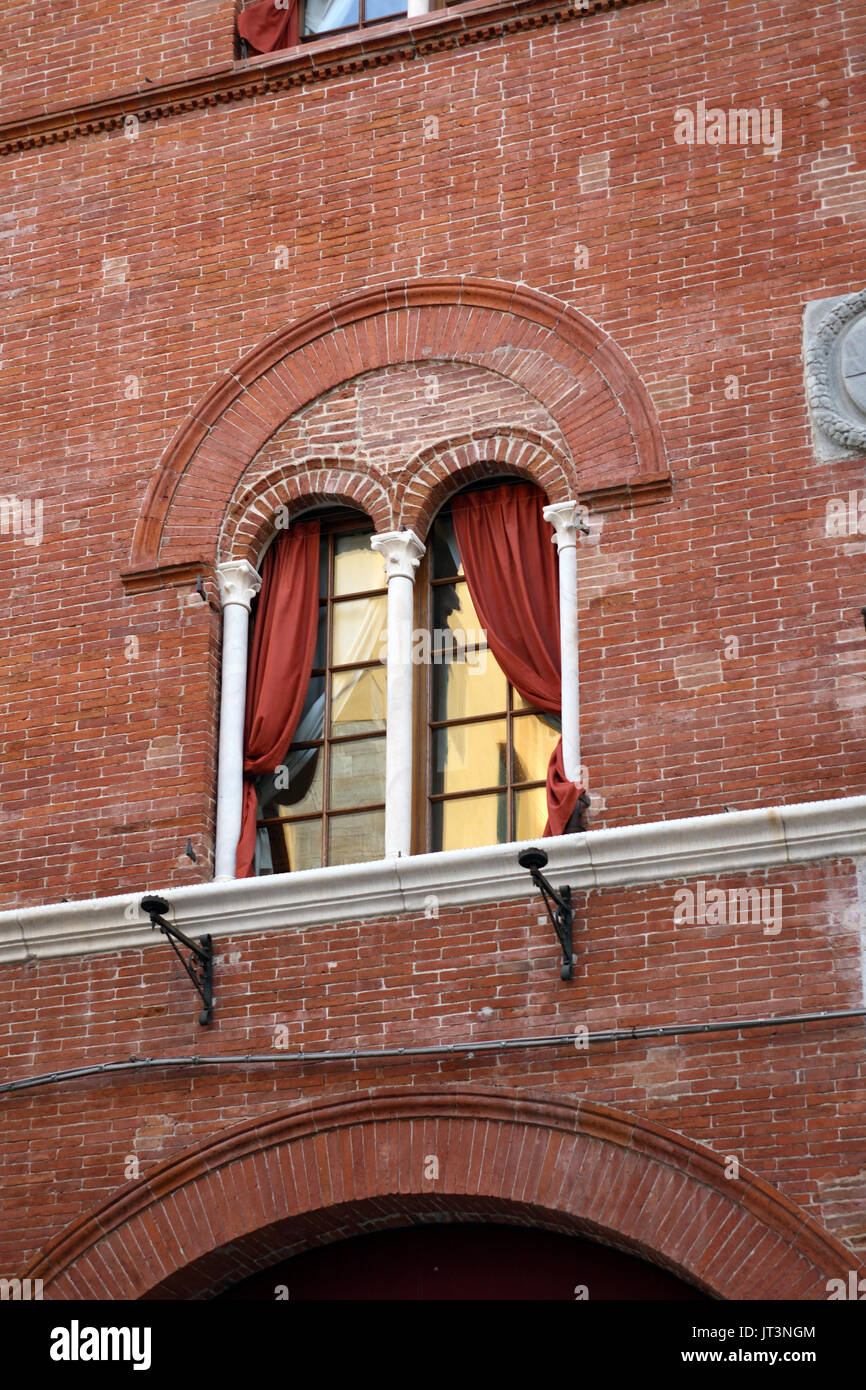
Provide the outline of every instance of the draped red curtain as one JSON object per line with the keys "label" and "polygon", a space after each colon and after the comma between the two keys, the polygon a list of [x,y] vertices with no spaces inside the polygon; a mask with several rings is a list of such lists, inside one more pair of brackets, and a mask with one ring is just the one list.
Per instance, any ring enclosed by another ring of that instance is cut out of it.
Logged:
{"label": "draped red curtain", "polygon": [[[547,713],[561,715],[561,674],[558,566],[551,528],[542,516],[543,496],[533,485],[521,484],[459,494],[451,502],[456,537],[470,594],[486,634],[489,647],[508,679],[525,699]],[[584,788],[565,778],[561,738],[549,762],[547,777],[548,820],[544,836],[564,834]]]}
{"label": "draped red curtain", "polygon": [[258,54],[295,46],[299,43],[298,0],[288,0],[285,5],[277,5],[274,0],[259,0],[238,15],[237,26],[239,34]]}
{"label": "draped red curtain", "polygon": [[247,681],[244,750],[244,797],[242,827],[237,850],[236,876],[249,877],[253,871],[256,831],[257,799],[254,778],[277,767],[291,743],[301,715],[311,676],[319,617],[319,521],[298,522],[272,544],[262,562],[262,580],[250,646]]}

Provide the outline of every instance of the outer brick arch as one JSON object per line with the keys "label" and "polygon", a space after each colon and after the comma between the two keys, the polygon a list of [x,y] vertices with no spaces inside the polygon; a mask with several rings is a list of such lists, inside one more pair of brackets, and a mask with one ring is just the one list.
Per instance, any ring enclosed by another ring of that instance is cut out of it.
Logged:
{"label": "outer brick arch", "polygon": [[134,536],[131,559],[133,571],[186,559],[181,550],[193,536],[201,549],[205,540],[195,532],[201,496],[219,494],[229,500],[242,473],[270,437],[299,409],[343,381],[384,366],[443,357],[485,364],[524,386],[548,409],[568,442],[577,465],[581,489],[630,485],[637,481],[668,476],[662,435],[651,399],[632,363],[595,322],[562,302],[532,289],[471,277],[403,281],[350,296],[287,327],[245,356],[194,408],[166,450],[145,496]]}
{"label": "outer brick arch", "polygon": [[[587,1101],[571,1102],[540,1094],[493,1088],[416,1088],[353,1093],[251,1121],[156,1169],[62,1232],[27,1268],[26,1276],[43,1278],[48,1299],[203,1298],[293,1253],[359,1232],[422,1220],[484,1219],[538,1225],[595,1238],[664,1267],[718,1298],[823,1300],[828,1278],[847,1279],[854,1257],[798,1206],[744,1169],[737,1180],[726,1180],[723,1160],[710,1150],[656,1124]],[[438,1179],[423,1177],[429,1154],[440,1158]]]}

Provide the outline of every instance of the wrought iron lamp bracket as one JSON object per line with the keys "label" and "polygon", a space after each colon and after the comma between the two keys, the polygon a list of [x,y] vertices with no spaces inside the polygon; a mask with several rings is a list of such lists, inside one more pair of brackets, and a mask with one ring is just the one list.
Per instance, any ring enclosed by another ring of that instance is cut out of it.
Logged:
{"label": "wrought iron lamp bracket", "polygon": [[[199,1015],[199,1024],[205,1026],[212,1021],[214,1003],[213,996],[213,944],[211,935],[203,936],[197,943],[164,918],[169,909],[169,904],[165,899],[157,896],[146,896],[141,900],[140,908],[150,919],[152,928],[161,932],[166,937],[202,1001],[203,1007]],[[185,957],[178,948],[178,942],[189,951],[189,958]]]}
{"label": "wrought iron lamp bracket", "polygon": [[562,963],[559,976],[564,982],[573,978],[575,959],[573,941],[574,910],[570,886],[566,885],[556,889],[540,871],[547,863],[548,855],[537,847],[522,851],[518,858],[521,867],[528,869],[533,882],[541,893],[550,919],[562,950]]}

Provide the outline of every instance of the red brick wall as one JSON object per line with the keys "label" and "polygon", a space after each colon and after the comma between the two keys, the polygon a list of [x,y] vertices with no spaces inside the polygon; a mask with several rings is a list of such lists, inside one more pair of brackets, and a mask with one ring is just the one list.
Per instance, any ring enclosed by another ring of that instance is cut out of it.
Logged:
{"label": "red brick wall", "polygon": [[[401,276],[475,273],[536,286],[597,318],[656,391],[675,487],[672,506],[606,513],[598,546],[583,566],[584,754],[597,800],[595,825],[860,790],[864,769],[862,565],[857,547],[824,537],[825,501],[860,485],[860,463],[815,464],[809,437],[799,354],[802,302],[853,287],[862,228],[853,173],[848,205],[823,209],[816,160],[843,143],[862,164],[863,129],[843,55],[857,65],[856,5],[745,4],[717,7],[644,4],[312,86],[144,124],[133,142],[118,129],[11,156],[3,254],[10,273],[0,430],[9,494],[44,499],[44,544],[1,536],[14,636],[0,670],[3,903],[30,902],[205,874],[213,803],[214,621],[191,609],[179,627],[176,593],[123,596],[120,584],[142,495],[177,427],[217,377],[272,330],[353,290]],[[672,112],[701,98],[780,106],[784,117],[783,153],[770,159],[757,148],[677,146]],[[580,158],[609,155],[608,187],[581,192]],[[174,764],[161,768],[155,738],[177,745]],[[190,835],[200,856],[198,869],[177,862]],[[127,636],[140,636],[138,662],[123,659]],[[424,139],[427,116],[438,117],[438,139]],[[739,398],[725,399],[727,377],[738,377]],[[576,245],[589,248],[589,266],[576,267]],[[282,244],[289,264],[274,268]]]}
{"label": "red brick wall", "polygon": [[[539,900],[453,911],[411,922],[394,919],[221,939],[217,943],[215,1023],[207,1032],[198,1026],[195,995],[168,946],[10,968],[0,972],[0,1016],[14,1076],[126,1058],[420,1045],[716,1019],[859,1007],[862,997],[856,892],[850,863],[830,863],[763,875],[734,875],[706,882],[707,889],[753,886],[781,894],[781,931],[768,935],[760,924],[674,926],[676,884],[578,895],[578,964],[573,983],[559,981],[559,953]],[[135,1175],[126,1159],[137,1156],[139,1175],[244,1119],[343,1091],[416,1082],[528,1088],[572,1099],[579,1095],[658,1122],[739,1161],[805,1207],[839,1237],[865,1246],[862,1117],[866,1094],[862,1020],[847,1023],[664,1039],[446,1058],[223,1069],[219,1072],[161,1071],[70,1081],[4,1097],[4,1214],[0,1267],[16,1268],[68,1222],[91,1209]]]}
{"label": "red brick wall", "polygon": [[[0,534],[8,636],[0,655],[0,903],[25,905],[209,878],[213,811],[219,617],[184,586],[128,595],[121,584],[144,494],[180,424],[239,357],[303,314],[399,278],[474,275],[530,286],[590,315],[627,355],[654,395],[673,477],[672,501],[603,513],[581,555],[582,729],[596,826],[862,792],[865,761],[862,541],[825,536],[826,501],[862,486],[862,459],[816,463],[809,432],[800,361],[802,304],[862,285],[865,141],[863,8],[854,0],[734,0],[723,7],[679,0],[596,14],[142,124],[134,141],[117,128],[7,156],[0,261],[7,277],[0,418],[4,494],[44,502],[44,540]],[[597,895],[589,901],[588,956],[573,987],[561,985],[537,903],[445,914],[437,921],[347,925],[337,946],[330,928],[220,942],[217,1027],[199,1031],[189,986],[167,949],[2,968],[3,1020],[13,1075],[90,1061],[191,1049],[264,1050],[278,1021],[305,1047],[533,1031],[857,1005],[861,997],[851,866],[826,864],[771,876],[786,896],[781,937],[688,937],[671,931],[671,886]],[[405,1064],[93,1081],[7,1098],[6,1258],[15,1261],[122,1182],[126,1154],[154,1163],[218,1128],[309,1094],[419,1075],[588,1093],[737,1154],[844,1236],[862,1238],[861,1027],[852,1026],[575,1051]],[[8,6],[2,21],[21,36],[5,81],[22,109],[83,99],[230,59],[231,5],[77,8],[41,47]],[[781,108],[782,153],[675,145],[674,110],[707,102]],[[379,458],[416,446],[421,426],[408,396],[383,392],[394,423]],[[498,400],[525,427],[533,411],[505,380]],[[305,416],[310,423],[358,397],[349,385]],[[300,435],[296,421],[264,451],[276,460]]]}
{"label": "red brick wall", "polygon": [[232,61],[234,52],[235,0],[79,0],[60,6],[40,4],[37,0],[10,0],[0,15],[0,49],[4,56],[0,88],[4,121],[29,111],[112,95],[119,91],[139,90],[159,81],[182,78],[191,71]]}

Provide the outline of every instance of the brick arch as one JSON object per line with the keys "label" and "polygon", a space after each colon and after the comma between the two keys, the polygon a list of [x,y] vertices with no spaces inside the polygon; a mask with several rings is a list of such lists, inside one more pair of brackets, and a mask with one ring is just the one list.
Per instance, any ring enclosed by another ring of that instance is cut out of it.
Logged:
{"label": "brick arch", "polygon": [[320,501],[359,508],[370,517],[377,532],[393,529],[393,510],[390,489],[377,469],[359,464],[355,458],[316,458],[295,461],[272,473],[247,484],[242,478],[231,500],[219,540],[218,554],[220,560],[245,559],[256,566],[262,551],[274,532],[274,516],[282,506],[290,518]]}
{"label": "brick arch", "polygon": [[362,373],[395,364],[434,359],[457,359],[485,366],[523,386],[550,413],[575,461],[581,490],[621,487],[669,477],[661,431],[649,394],[630,360],[597,323],[562,301],[526,287],[469,277],[403,281],[356,293],[285,327],[239,361],[195,406],[164,453],[144,499],[133,539],[132,570],[184,561],[191,552],[212,557],[222,520],[239,479],[263,446],[292,415],[334,387]]}
{"label": "brick arch", "polygon": [[535,431],[515,427],[507,429],[487,429],[470,432],[455,439],[438,442],[414,455],[397,479],[400,504],[400,525],[414,530],[419,537],[424,537],[436,513],[450,495],[471,483],[499,473],[510,473],[533,482],[545,492],[550,503],[575,497],[577,482],[571,462],[557,446]]}
{"label": "brick arch", "polygon": [[[825,1299],[828,1278],[847,1278],[853,1255],[793,1202],[743,1168],[736,1180],[725,1179],[725,1161],[709,1149],[657,1124],[590,1102],[496,1088],[386,1088],[325,1099],[254,1119],[162,1165],[60,1233],[23,1273],[44,1280],[46,1298],[205,1298],[243,1277],[309,1247],[379,1226],[434,1219],[504,1220],[573,1232],[640,1256],[722,1299]],[[425,1158],[439,1157],[439,1177],[425,1177]]]}

